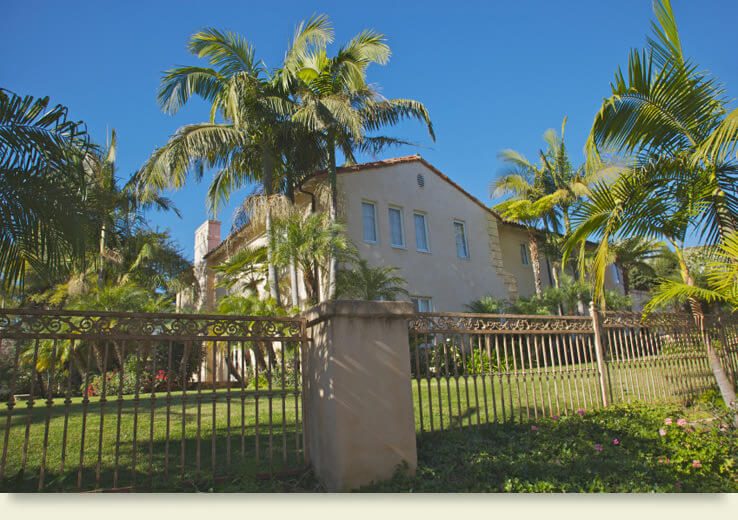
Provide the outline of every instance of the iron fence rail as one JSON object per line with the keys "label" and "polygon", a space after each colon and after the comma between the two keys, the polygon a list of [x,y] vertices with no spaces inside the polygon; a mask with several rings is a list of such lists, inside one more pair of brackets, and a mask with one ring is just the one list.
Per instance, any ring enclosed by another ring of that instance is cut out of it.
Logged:
{"label": "iron fence rail", "polygon": [[0,481],[5,488],[77,490],[153,486],[160,481],[214,479],[235,474],[269,475],[300,470],[305,464],[302,419],[302,353],[307,340],[304,320],[296,318],[178,314],[156,314],[0,309],[0,355],[10,360],[5,423],[1,427]]}
{"label": "iron fence rail", "polygon": [[411,371],[416,410],[416,424],[419,432],[510,421],[523,422],[606,406],[610,403],[636,400],[647,401],[676,398],[687,399],[716,386],[703,343],[707,340],[717,347],[721,361],[735,384],[738,361],[738,319],[723,316],[705,317],[705,329],[701,332],[690,315],[652,314],[646,321],[637,313],[596,312],[590,316],[534,316],[433,313],[420,313],[409,320]]}

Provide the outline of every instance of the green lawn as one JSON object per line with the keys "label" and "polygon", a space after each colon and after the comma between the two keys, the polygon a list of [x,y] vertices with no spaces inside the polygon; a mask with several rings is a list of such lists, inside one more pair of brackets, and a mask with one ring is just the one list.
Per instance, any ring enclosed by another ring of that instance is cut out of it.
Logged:
{"label": "green lawn", "polygon": [[[539,418],[565,415],[581,410],[591,410],[602,406],[600,383],[595,363],[573,366],[574,370],[559,372],[536,371],[509,375],[496,373],[492,375],[413,380],[412,386],[415,403],[416,431],[430,431],[495,422],[528,422]],[[613,404],[640,401],[654,402],[669,401],[688,401],[688,395],[697,395],[712,388],[714,384],[710,373],[705,377],[701,372],[688,378],[676,378],[671,368],[644,361],[632,365],[611,364],[609,392]]]}
{"label": "green lawn", "polygon": [[[296,413],[294,394],[289,388],[283,404],[281,395],[275,396],[270,407],[269,400],[262,395],[257,406],[255,392],[246,392],[242,414],[240,391],[232,391],[229,415],[226,389],[216,391],[214,401],[212,391],[203,391],[199,412],[200,443],[198,443],[198,405],[195,392],[187,392],[187,401],[182,409],[182,392],[173,392],[169,418],[169,443],[167,437],[166,394],[157,394],[152,413],[150,394],[143,396],[137,406],[133,396],[125,396],[119,404],[116,397],[102,406],[98,398],[91,398],[86,410],[80,397],[72,400],[66,431],[66,449],[64,471],[60,473],[65,424],[65,406],[60,398],[48,411],[44,400],[36,401],[29,418],[25,403],[19,402],[12,417],[5,474],[7,478],[0,486],[4,488],[31,490],[38,488],[44,436],[48,436],[44,489],[76,489],[79,476],[83,421],[85,425],[84,456],[82,472],[82,489],[127,487],[133,485],[144,487],[175,481],[194,482],[206,477],[245,473],[253,474],[269,472],[270,468],[276,472],[302,467],[302,435],[295,431]],[[19,475],[22,465],[26,431],[30,423],[26,466],[24,476]],[[1,436],[5,434],[6,420],[3,416]],[[119,433],[120,445],[117,455],[115,447]],[[184,450],[184,480],[181,456]],[[215,439],[215,457],[213,457],[213,431]],[[47,411],[49,415],[48,435],[46,429]],[[268,427],[270,413],[272,418],[272,429]],[[135,476],[132,470],[135,455]],[[101,420],[103,435],[99,436]],[[98,477],[98,456],[100,468]]]}
{"label": "green lawn", "polygon": [[[203,390],[199,416],[200,440],[198,444],[198,406],[195,392],[189,391],[183,412],[181,391],[173,393],[169,419],[169,443],[167,439],[166,394],[158,393],[153,408],[153,432],[149,394],[141,396],[136,420],[134,396],[127,396],[119,403],[115,397],[102,407],[98,398],[92,398],[85,411],[81,398],[72,399],[66,431],[65,469],[61,472],[62,445],[65,433],[65,407],[62,399],[57,399],[48,410],[44,400],[37,400],[29,418],[25,403],[19,402],[12,417],[4,481],[0,485],[0,489],[38,490],[44,435],[49,436],[43,489],[76,489],[80,472],[80,451],[83,421],[85,425],[84,458],[81,472],[83,489],[128,487],[171,489],[175,481],[192,489],[213,481],[213,476],[249,475],[302,467],[302,439],[295,427],[297,417],[294,393],[289,388],[283,404],[279,394],[272,401],[272,431],[268,429],[269,400],[262,395],[257,411],[255,392],[247,391],[244,396],[243,421],[240,391],[233,390],[229,415],[226,389],[219,389],[214,396],[212,390]],[[415,405],[416,428],[422,443],[426,442],[423,432],[435,431],[495,422],[522,429],[544,417],[576,415],[577,410],[591,411],[601,406],[598,376],[593,363],[563,373],[530,372],[517,378],[506,374],[425,380],[411,382]],[[674,379],[670,371],[662,367],[643,365],[620,370],[615,365],[610,374],[614,402],[650,399],[673,400],[685,386],[686,381]],[[25,473],[21,474],[26,431],[29,432]],[[250,479],[249,487],[272,489],[265,481]],[[709,387],[711,381],[693,378],[696,386]],[[304,487],[301,477],[293,477],[295,490]],[[0,435],[5,435],[4,415],[0,423]],[[120,447],[116,455],[115,447],[120,428]],[[101,417],[103,422],[103,436],[98,436]],[[275,486],[282,490],[286,481],[280,480]],[[215,454],[213,458],[213,431],[215,435]],[[184,449],[184,476],[181,462]],[[315,484],[308,476],[309,487]],[[118,423],[119,405],[122,417]],[[136,436],[134,449],[134,419]]]}

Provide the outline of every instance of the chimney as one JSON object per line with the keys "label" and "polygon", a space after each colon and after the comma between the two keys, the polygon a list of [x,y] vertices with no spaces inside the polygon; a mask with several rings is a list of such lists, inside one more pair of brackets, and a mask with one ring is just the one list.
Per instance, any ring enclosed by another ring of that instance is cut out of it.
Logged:
{"label": "chimney", "polygon": [[194,264],[199,265],[205,262],[204,257],[220,243],[221,222],[214,220],[206,220],[195,232],[194,255]]}
{"label": "chimney", "polygon": [[206,261],[204,257],[220,244],[220,235],[221,221],[207,220],[195,231],[194,258],[195,275],[197,279],[200,291],[199,297],[194,305],[198,309],[205,307],[210,309],[215,305],[214,282],[214,277],[213,272],[208,269]]}

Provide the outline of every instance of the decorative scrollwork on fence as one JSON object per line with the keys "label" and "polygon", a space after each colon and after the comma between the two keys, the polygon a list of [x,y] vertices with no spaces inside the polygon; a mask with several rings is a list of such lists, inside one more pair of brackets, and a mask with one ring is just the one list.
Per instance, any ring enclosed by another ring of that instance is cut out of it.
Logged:
{"label": "decorative scrollwork on fence", "polygon": [[229,338],[248,339],[252,338],[283,339],[300,335],[302,320],[298,318],[271,318],[247,316],[221,316],[170,314],[151,314],[30,310],[0,309],[0,338],[81,338],[98,337],[102,336],[121,339],[150,337],[158,339],[225,339]]}
{"label": "decorative scrollwork on fence", "polygon": [[644,320],[642,313],[637,312],[619,311],[607,311],[601,313],[601,325],[604,327],[659,327],[671,329],[679,329],[687,327],[694,327],[694,321],[690,314],[686,313],[649,313]]}
{"label": "decorative scrollwork on fence", "polygon": [[524,333],[568,332],[589,333],[593,332],[591,319],[587,317],[545,316],[546,317],[517,315],[509,315],[489,316],[462,314],[430,314],[421,313],[413,316],[409,321],[409,328],[411,332],[437,332],[455,331],[467,333],[505,331]]}

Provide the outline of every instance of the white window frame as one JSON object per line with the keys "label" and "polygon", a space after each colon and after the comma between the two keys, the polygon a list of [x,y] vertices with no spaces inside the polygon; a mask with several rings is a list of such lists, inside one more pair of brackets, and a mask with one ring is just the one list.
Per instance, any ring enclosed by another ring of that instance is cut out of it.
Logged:
{"label": "white window frame", "polygon": [[526,266],[530,265],[529,249],[527,244],[521,242],[520,244],[520,248],[521,264]]}
{"label": "white window frame", "polygon": [[[415,306],[418,309],[417,312],[433,312],[433,306],[432,297],[426,296],[411,296],[411,301]],[[424,311],[420,311],[420,300],[427,303],[428,310]]]}
{"label": "white window frame", "polygon": [[[392,248],[399,249],[406,249],[406,241],[404,227],[404,212],[402,206],[390,205],[389,204],[387,213],[388,217],[388,221],[390,240],[390,244]],[[392,243],[392,227],[390,215],[392,210],[397,211],[400,217],[400,224],[401,238],[402,242],[400,245]]]}
{"label": "white window frame", "polygon": [[[368,200],[362,200],[362,212],[361,216],[362,226],[362,236],[365,243],[371,244],[375,244],[379,243],[379,237],[377,213],[377,207],[376,202]],[[373,241],[366,239],[364,216],[363,209],[365,204],[371,205],[373,209],[374,221],[374,230],[375,240]]]}
{"label": "white window frame", "polygon": [[[469,246],[465,223],[464,220],[454,219],[452,221],[452,228],[454,236],[454,246],[457,251],[457,257],[461,259],[470,260],[470,255]],[[460,256],[458,246],[456,242],[456,224],[461,224],[462,228],[465,249],[466,251],[466,256]]]}
{"label": "white window frame", "polygon": [[[413,221],[416,238],[416,251],[426,253],[431,253],[431,249],[429,233],[428,217],[427,213],[421,211],[413,211]],[[422,216],[423,220],[426,242],[427,249],[421,249],[417,247],[417,228],[415,222],[415,215]]]}

